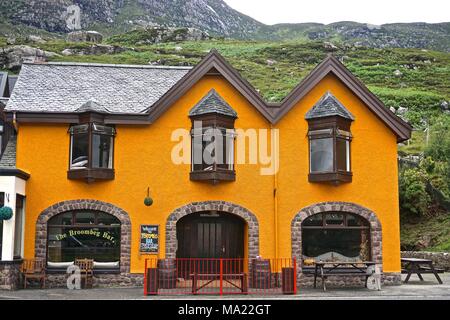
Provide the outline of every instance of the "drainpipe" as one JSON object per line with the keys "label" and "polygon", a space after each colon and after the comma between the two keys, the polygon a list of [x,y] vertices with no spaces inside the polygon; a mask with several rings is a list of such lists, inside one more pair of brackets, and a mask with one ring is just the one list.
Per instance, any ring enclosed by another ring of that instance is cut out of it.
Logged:
{"label": "drainpipe", "polygon": [[16,118],[16,112],[13,112],[13,119],[12,123],[14,128],[17,133],[18,129]]}
{"label": "drainpipe", "polygon": [[[279,171],[275,170],[274,175],[274,186],[273,190],[274,202],[274,245],[275,259],[278,259],[278,172]],[[273,140],[274,135],[272,134],[273,130],[273,126],[271,123],[271,143],[273,152],[272,156],[274,163],[274,168],[278,168],[277,160],[276,153],[279,152],[278,147],[279,146],[274,146],[274,138]]]}

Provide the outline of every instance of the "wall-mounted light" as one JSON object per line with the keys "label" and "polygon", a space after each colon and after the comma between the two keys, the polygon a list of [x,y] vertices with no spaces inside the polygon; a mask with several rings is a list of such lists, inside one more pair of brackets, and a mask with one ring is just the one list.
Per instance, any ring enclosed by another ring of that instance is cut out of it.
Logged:
{"label": "wall-mounted light", "polygon": [[145,197],[144,202],[145,206],[151,206],[153,204],[153,200],[150,196],[149,188],[148,186],[147,193],[147,197]]}

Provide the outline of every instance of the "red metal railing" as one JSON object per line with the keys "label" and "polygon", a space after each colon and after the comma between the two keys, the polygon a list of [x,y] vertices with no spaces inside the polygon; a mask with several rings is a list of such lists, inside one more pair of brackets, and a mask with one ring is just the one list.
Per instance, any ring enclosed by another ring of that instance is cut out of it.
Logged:
{"label": "red metal railing", "polygon": [[180,294],[187,295],[192,294],[196,295],[213,294],[219,295],[246,294],[264,295],[273,294],[297,294],[296,277],[297,266],[295,259],[286,258],[270,259],[236,259],[178,258],[176,259],[146,259],[144,277],[144,295],[169,295]]}

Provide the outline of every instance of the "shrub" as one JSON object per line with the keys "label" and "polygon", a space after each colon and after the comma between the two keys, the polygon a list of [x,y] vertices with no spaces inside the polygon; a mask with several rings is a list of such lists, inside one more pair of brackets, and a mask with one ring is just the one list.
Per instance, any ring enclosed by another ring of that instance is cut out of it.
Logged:
{"label": "shrub", "polygon": [[421,169],[415,168],[409,168],[401,171],[399,177],[399,186],[400,206],[401,214],[408,216],[421,216],[426,215],[431,199],[426,190],[426,174]]}

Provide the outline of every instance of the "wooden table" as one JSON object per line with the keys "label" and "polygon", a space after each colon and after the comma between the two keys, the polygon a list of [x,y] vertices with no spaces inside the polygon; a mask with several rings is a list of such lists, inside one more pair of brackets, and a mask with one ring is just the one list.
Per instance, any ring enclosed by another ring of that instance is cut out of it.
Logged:
{"label": "wooden table", "polygon": [[371,261],[351,262],[324,262],[320,261],[315,263],[314,276],[314,288],[316,288],[317,277],[320,275],[322,281],[323,291],[326,291],[326,287],[325,282],[326,277],[331,275],[352,276],[365,276],[365,285],[367,288],[367,280],[370,275],[366,273],[369,266],[375,265],[375,262]]}
{"label": "wooden table", "polygon": [[[236,288],[240,289],[242,293],[247,293],[248,290],[247,285],[247,273],[233,273],[229,274],[211,273],[194,273],[190,275],[192,279],[192,294],[197,294],[200,290],[208,285],[214,281],[221,280],[227,283]],[[205,280],[207,282],[198,287],[198,280]],[[240,286],[232,282],[232,280],[240,280]]]}
{"label": "wooden table", "polygon": [[433,273],[437,280],[438,280],[439,284],[444,284],[438,274],[445,271],[442,269],[436,269],[433,264],[432,260],[427,259],[409,258],[401,258],[401,262],[405,264],[405,268],[401,272],[408,275],[404,281],[405,284],[409,281],[411,274],[415,273],[421,281],[424,281],[422,274],[427,273]]}

